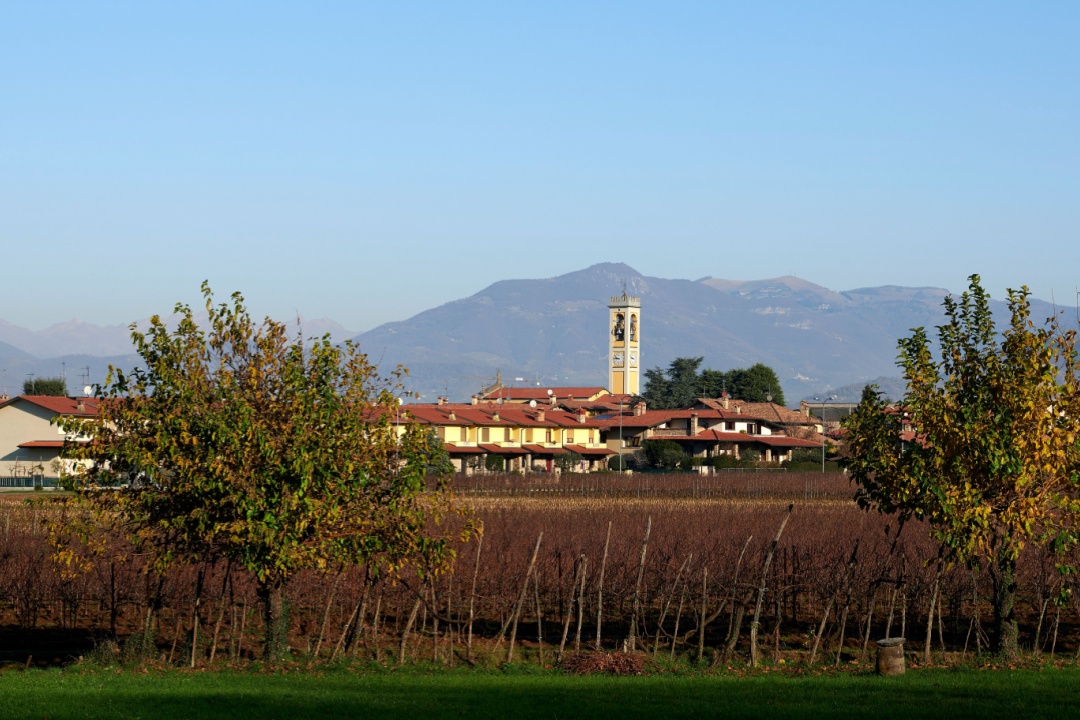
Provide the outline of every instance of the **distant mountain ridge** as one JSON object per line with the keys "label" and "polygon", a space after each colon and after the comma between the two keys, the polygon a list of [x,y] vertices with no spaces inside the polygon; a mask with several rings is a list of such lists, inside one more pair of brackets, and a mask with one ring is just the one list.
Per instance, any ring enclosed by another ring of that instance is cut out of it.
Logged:
{"label": "distant mountain ridge", "polygon": [[[69,394],[82,393],[84,385],[105,382],[109,364],[122,368],[130,368],[140,364],[131,341],[131,327],[126,325],[99,326],[76,319],[52,325],[40,331],[28,330],[0,318],[0,394],[20,394],[24,381],[32,375],[39,377],[66,375]],[[301,332],[307,337],[329,334],[335,342],[340,342],[356,334],[327,317],[315,320],[301,319]],[[149,325],[148,318],[133,323],[141,330]],[[205,321],[205,311],[195,316]],[[174,321],[174,317],[167,317],[166,322]]]}
{"label": "distant mountain ridge", "polygon": [[[678,356],[704,356],[703,367],[725,370],[761,362],[775,368],[789,402],[830,391],[852,401],[867,381],[896,378],[896,342],[918,325],[930,328],[943,322],[941,301],[950,291],[940,288],[889,286],[834,291],[794,276],[742,282],[711,277],[694,280],[652,278],[623,263],[604,263],[547,279],[499,280],[469,297],[454,300],[401,321],[389,322],[354,337],[361,347],[386,373],[399,363],[409,369],[408,388],[430,402],[441,394],[462,401],[493,380],[498,371],[506,385],[577,386],[606,385],[607,302],[624,291],[642,299],[642,367],[665,367]],[[4,390],[18,392],[27,374],[56,375],[66,366],[71,391],[79,390],[89,368],[91,382],[102,382],[108,363],[127,368],[136,364],[126,326],[101,327],[76,321],[58,324],[36,333],[0,320],[0,366],[4,371]],[[332,320],[303,321],[305,336],[329,334],[338,342],[351,335]],[[1053,314],[1053,304],[1032,300],[1032,318],[1041,319]],[[1003,327],[1008,318],[1005,302],[991,301],[997,322]]]}
{"label": "distant mountain ridge", "polygon": [[[386,324],[358,336],[356,341],[372,356],[386,362],[403,364],[411,370],[410,387],[428,401],[441,394],[462,400],[493,379],[498,370],[505,384],[606,385],[607,301],[623,291],[642,298],[642,360],[644,368],[665,367],[678,356],[704,356],[703,367],[724,370],[762,362],[774,368],[790,401],[827,392],[855,401],[865,383],[896,376],[897,340],[918,326],[930,328],[943,322],[942,299],[950,292],[944,288],[888,286],[837,292],[793,276],[740,282],[709,277],[694,281],[648,277],[625,264],[605,263],[544,280],[505,280],[496,282],[476,294],[421,313],[405,321]],[[1053,312],[1053,305],[1033,299],[1033,318],[1049,317]],[[1008,319],[1005,302],[991,301],[1001,327]]]}

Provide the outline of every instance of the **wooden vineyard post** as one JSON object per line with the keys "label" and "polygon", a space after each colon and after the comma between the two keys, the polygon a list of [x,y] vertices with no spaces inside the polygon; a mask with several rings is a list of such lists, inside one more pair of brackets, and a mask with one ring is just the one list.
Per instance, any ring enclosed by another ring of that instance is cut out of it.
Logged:
{"label": "wooden vineyard post", "polygon": [[569,635],[569,630],[572,619],[574,602],[578,584],[578,580],[582,570],[582,559],[580,558],[575,562],[574,569],[574,573],[570,587],[565,608],[563,629],[558,652],[556,658],[556,662],[561,661]]}
{"label": "wooden vineyard post", "polygon": [[602,558],[600,571],[598,581],[598,595],[595,650],[600,651],[602,647],[601,642],[601,630],[603,603],[603,590],[604,576],[606,567],[612,523],[609,520]]}
{"label": "wooden vineyard post", "polygon": [[636,652],[636,631],[640,608],[640,588],[643,577],[645,560],[651,529],[651,516],[648,516],[642,545],[633,599],[631,620],[629,632],[629,640],[628,644],[630,652]]}
{"label": "wooden vineyard post", "polygon": [[664,602],[658,622],[653,651],[654,657],[658,651],[663,623],[672,602],[674,595],[678,592],[680,580],[683,572],[691,561],[692,552],[683,562],[677,573],[670,593]]}
{"label": "wooden vineyard post", "polygon": [[407,639],[422,604],[422,598],[418,595],[401,636],[399,654],[399,665],[404,665],[406,660]]}
{"label": "wooden vineyard post", "polygon": [[578,592],[577,605],[577,621],[575,637],[575,653],[580,651],[584,609],[584,598],[586,578],[588,563],[587,556],[582,554],[580,558],[581,565],[580,582],[580,588]]}
{"label": "wooden vineyard post", "polygon": [[478,535],[478,541],[474,572],[470,592],[468,618],[467,642],[466,657],[471,664],[473,658],[473,634],[475,615],[475,607],[476,587],[480,563],[480,558],[483,541],[483,534]]}
{"label": "wooden vineyard post", "polygon": [[765,596],[769,568],[776,548],[779,542],[785,527],[792,513],[794,506],[793,502],[789,506],[786,514],[778,529],[777,533],[769,547],[763,567],[750,634],[751,643],[750,654],[750,663],[752,667],[756,667],[758,663],[757,635]]}
{"label": "wooden vineyard post", "polygon": [[708,592],[707,578],[708,572],[708,567],[703,565],[702,596],[700,614],[701,620],[701,626],[698,633],[697,661],[700,665],[703,661],[704,649],[706,607]]}
{"label": "wooden vineyard post", "polygon": [[934,611],[938,596],[939,580],[939,576],[936,575],[929,605],[925,642],[924,647],[924,664],[930,664],[931,660],[931,645],[933,630]]}
{"label": "wooden vineyard post", "polygon": [[512,619],[512,624],[507,659],[508,663],[512,662],[516,638],[518,624],[526,597],[530,578],[532,576],[543,536],[543,531],[538,536],[532,557],[528,566]]}

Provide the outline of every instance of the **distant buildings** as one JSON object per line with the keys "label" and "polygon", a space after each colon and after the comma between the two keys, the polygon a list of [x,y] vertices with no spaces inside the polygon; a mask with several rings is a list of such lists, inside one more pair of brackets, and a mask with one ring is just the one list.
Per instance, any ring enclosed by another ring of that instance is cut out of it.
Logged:
{"label": "distant buildings", "polygon": [[[624,294],[609,300],[608,372],[610,387],[507,387],[498,382],[472,398],[471,403],[452,403],[442,397],[436,403],[404,405],[393,421],[396,425],[419,424],[430,427],[442,442],[456,470],[468,473],[496,467],[510,471],[555,471],[561,469],[585,472],[607,469],[612,458],[623,457],[620,467],[628,467],[647,440],[667,440],[678,444],[686,454],[705,462],[720,457],[742,458],[748,451],[768,462],[787,462],[796,448],[822,448],[823,422],[811,416],[806,406],[800,413],[772,403],[750,403],[728,397],[699,399],[685,409],[651,410],[636,398],[640,390],[641,350],[641,300]],[[0,401],[0,486],[52,485],[64,469],[60,456],[65,437],[54,423],[58,417],[96,417],[97,399],[38,396],[21,396]]]}
{"label": "distant buildings", "polygon": [[22,395],[0,401],[0,487],[32,487],[36,485],[52,486],[60,475],[63,468],[60,455],[66,435],[53,422],[61,416],[91,418],[97,415],[99,401],[92,398],[78,398],[30,395]]}

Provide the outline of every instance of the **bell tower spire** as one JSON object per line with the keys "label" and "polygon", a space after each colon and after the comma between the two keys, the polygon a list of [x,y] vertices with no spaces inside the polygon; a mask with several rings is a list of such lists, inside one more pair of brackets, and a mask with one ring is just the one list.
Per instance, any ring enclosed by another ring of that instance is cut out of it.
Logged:
{"label": "bell tower spire", "polygon": [[623,295],[611,297],[609,304],[609,349],[608,353],[609,373],[608,390],[613,394],[640,394],[640,324],[641,298],[628,296],[624,290]]}

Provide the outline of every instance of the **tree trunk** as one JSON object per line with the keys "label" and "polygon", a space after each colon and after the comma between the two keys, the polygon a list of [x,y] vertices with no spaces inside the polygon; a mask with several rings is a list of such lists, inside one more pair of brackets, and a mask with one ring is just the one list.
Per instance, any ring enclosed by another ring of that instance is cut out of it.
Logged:
{"label": "tree trunk", "polygon": [[1018,653],[1018,626],[1015,610],[1017,588],[1016,577],[1016,559],[1006,558],[1003,552],[996,562],[991,565],[991,576],[994,594],[991,651],[1008,658],[1014,658]]}
{"label": "tree trunk", "polygon": [[264,625],[264,646],[263,650],[264,660],[270,663],[276,662],[284,658],[288,648],[288,631],[289,623],[283,598],[285,582],[279,579],[259,581],[257,590],[258,596],[263,605]]}

